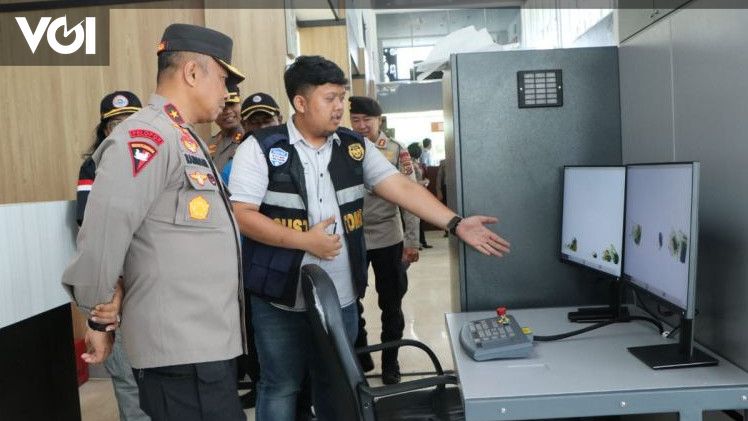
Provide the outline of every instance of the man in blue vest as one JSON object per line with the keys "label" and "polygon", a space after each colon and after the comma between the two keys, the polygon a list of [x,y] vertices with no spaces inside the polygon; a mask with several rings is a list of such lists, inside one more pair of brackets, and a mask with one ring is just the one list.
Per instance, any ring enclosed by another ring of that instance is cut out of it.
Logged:
{"label": "man in blue vest", "polygon": [[363,198],[367,189],[440,227],[447,228],[455,235],[484,254],[500,256],[509,251],[509,243],[483,225],[497,222],[495,218],[480,216],[461,218],[437,201],[429,192],[400,173],[370,142],[351,130],[339,127],[344,113],[347,80],[338,65],[320,56],[301,56],[285,71],[284,78],[287,94],[295,112],[287,124],[257,131],[237,148],[230,182],[231,198],[240,230],[247,238],[243,251],[245,286],[252,292],[251,303],[256,345],[262,373],[256,411],[257,420],[293,421],[297,396],[305,375],[310,372],[315,413],[320,420],[331,420],[331,397],[326,396],[325,374],[319,372],[305,314],[299,280],[300,266],[309,263],[319,264],[333,278],[340,300],[346,332],[351,343],[356,339],[358,319],[356,300],[363,296],[366,286],[366,250],[363,233]]}

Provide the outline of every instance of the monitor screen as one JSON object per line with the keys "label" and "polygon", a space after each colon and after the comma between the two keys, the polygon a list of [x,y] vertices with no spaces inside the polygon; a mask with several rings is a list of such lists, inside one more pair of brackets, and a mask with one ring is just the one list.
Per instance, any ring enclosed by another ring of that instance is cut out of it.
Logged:
{"label": "monitor screen", "polygon": [[698,163],[629,165],[626,193],[625,238],[626,258],[624,264],[624,276],[626,280],[657,297],[682,309],[688,310],[693,299],[692,279],[695,275],[695,257],[698,228]]}
{"label": "monitor screen", "polygon": [[626,167],[564,167],[561,252],[562,259],[580,264],[595,270],[617,277],[621,276],[625,184],[626,180]]}

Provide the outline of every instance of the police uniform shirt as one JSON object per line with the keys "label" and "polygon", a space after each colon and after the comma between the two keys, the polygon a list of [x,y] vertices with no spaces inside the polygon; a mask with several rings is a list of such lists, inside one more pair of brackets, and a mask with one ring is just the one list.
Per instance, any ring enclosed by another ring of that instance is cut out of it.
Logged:
{"label": "police uniform shirt", "polygon": [[[341,235],[342,250],[334,260],[324,260],[305,252],[301,265],[316,263],[329,274],[336,287],[342,308],[352,304],[357,298],[357,294],[353,286],[350,262],[345,241],[343,225],[332,180],[327,168],[332,154],[332,142],[341,142],[337,134],[330,135],[322,147],[315,149],[306,141],[295,127],[292,118],[287,123],[290,144],[294,146],[302,162],[309,206],[308,215],[310,228],[333,215],[337,224],[336,234]],[[268,182],[268,171],[267,162],[259,145],[254,137],[250,137],[238,147],[233,160],[229,189],[232,193],[231,200],[260,206],[267,190]],[[382,181],[398,172],[384,157],[370,141],[366,140],[365,153],[363,161],[364,184],[367,189],[371,189]],[[276,307],[299,311],[306,309],[299,283],[296,304],[293,309],[280,305]],[[332,225],[326,231],[332,232]]]}
{"label": "police uniform shirt", "polygon": [[[402,221],[400,210],[398,206],[378,196],[374,192],[369,190],[364,199],[364,232],[367,250],[385,248],[403,241],[406,248],[419,248],[419,225],[420,219],[416,216],[403,210]],[[414,166],[407,149],[387,137],[384,133],[380,132],[379,138],[374,142],[376,147],[388,161],[407,177],[416,182]]]}
{"label": "police uniform shirt", "polygon": [[[232,359],[242,353],[242,289],[239,253],[239,235],[227,202],[223,200],[219,182],[211,169],[207,149],[200,139],[190,133],[191,127],[180,121],[178,111],[162,97],[153,94],[148,105],[117,126],[92,156],[97,166],[95,185],[89,196],[83,224],[78,236],[78,251],[63,276],[62,283],[85,311],[111,299],[115,284],[122,272],[125,290],[120,330],[127,354],[133,367],[146,368]],[[174,121],[166,115],[173,112]]]}
{"label": "police uniform shirt", "polygon": [[219,172],[221,172],[227,163],[233,156],[243,137],[243,134],[241,130],[237,130],[233,135],[225,135],[223,131],[221,131],[212,137],[211,143],[209,146],[209,150],[213,160]]}

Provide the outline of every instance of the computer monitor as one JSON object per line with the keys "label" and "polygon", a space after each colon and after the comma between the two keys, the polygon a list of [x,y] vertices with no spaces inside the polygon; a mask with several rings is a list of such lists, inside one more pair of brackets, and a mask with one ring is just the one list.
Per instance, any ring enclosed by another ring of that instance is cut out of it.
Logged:
{"label": "computer monitor", "polygon": [[698,246],[699,182],[700,166],[698,162],[683,163],[628,165],[627,170],[624,247],[626,254],[623,266],[623,279],[628,284],[681,313],[680,344],[630,348],[631,352],[644,362],[654,368],[675,368],[679,367],[716,364],[716,360],[693,348],[693,320],[695,312],[696,267]]}
{"label": "computer monitor", "polygon": [[[621,276],[623,256],[622,252],[626,173],[626,168],[622,166],[565,166],[563,174],[562,222],[560,249],[562,261],[577,264],[602,274],[615,280]],[[617,282],[611,285],[610,307],[583,308],[569,314],[569,320],[583,322],[607,320],[619,318],[624,308],[620,307],[620,288]]]}

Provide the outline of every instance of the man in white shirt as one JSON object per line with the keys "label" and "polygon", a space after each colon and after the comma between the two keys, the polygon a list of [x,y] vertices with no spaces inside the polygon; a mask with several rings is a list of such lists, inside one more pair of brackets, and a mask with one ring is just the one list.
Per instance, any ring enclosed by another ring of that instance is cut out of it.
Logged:
{"label": "man in white shirt", "polygon": [[424,138],[422,142],[423,147],[421,156],[420,161],[422,165],[426,166],[433,166],[433,163],[431,155],[431,150],[432,142],[430,138]]}
{"label": "man in white shirt", "polygon": [[363,296],[366,286],[366,250],[363,233],[363,199],[366,188],[440,227],[449,227],[454,234],[484,254],[500,256],[509,251],[509,243],[486,228],[483,224],[496,223],[495,217],[474,216],[462,219],[441,204],[426,190],[403,175],[392,166],[370,141],[347,129],[339,127],[344,111],[347,81],[340,67],[319,56],[300,56],[286,71],[284,77],[287,94],[295,112],[287,124],[257,131],[238,148],[230,181],[231,198],[240,230],[247,238],[243,252],[245,278],[252,295],[252,315],[255,327],[255,338],[262,374],[256,412],[257,420],[294,421],[296,396],[308,371],[311,376],[314,407],[319,420],[331,419],[331,397],[325,396],[325,376],[317,372],[318,366],[304,311],[305,304],[300,291],[299,275],[302,264],[313,263],[320,265],[334,281],[341,305],[346,333],[352,344],[356,336],[358,320],[356,299]]}

